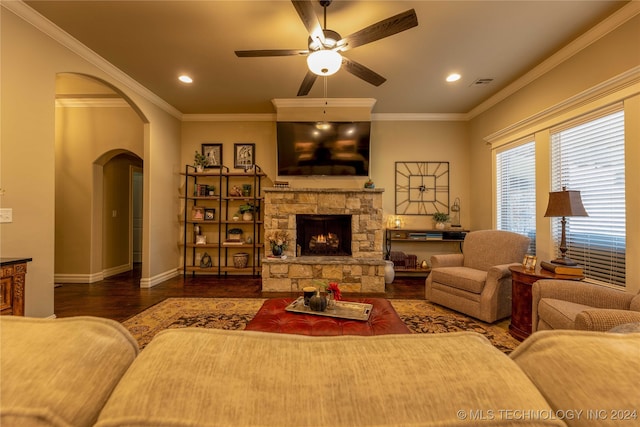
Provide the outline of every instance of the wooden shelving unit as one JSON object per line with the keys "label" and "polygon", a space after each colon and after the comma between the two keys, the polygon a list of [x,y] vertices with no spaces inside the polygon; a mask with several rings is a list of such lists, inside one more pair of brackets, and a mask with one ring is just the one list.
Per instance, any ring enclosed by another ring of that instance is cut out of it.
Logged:
{"label": "wooden shelving unit", "polygon": [[[183,229],[183,275],[192,274],[226,275],[230,274],[257,275],[261,274],[261,259],[265,244],[261,243],[263,232],[262,210],[263,198],[261,194],[262,179],[266,177],[259,166],[255,165],[249,172],[230,172],[226,166],[199,172],[192,165],[185,165],[185,171],[180,175],[184,176],[184,193],[181,197],[184,201],[184,212],[181,220]],[[253,204],[257,209],[250,220],[233,219],[241,204]],[[240,244],[225,245],[230,229],[239,229],[243,231]],[[249,254],[247,266],[243,268],[235,267],[234,256],[240,252]],[[232,192],[234,186],[241,188],[244,183],[252,186],[249,194],[239,196]],[[193,218],[192,213],[195,208],[201,208],[210,214],[215,209],[213,217]],[[211,257],[212,266],[204,268],[199,265],[205,252]],[[214,195],[202,195],[198,190],[205,186],[215,186]],[[197,228],[202,236],[206,236],[206,243],[196,243]]]}

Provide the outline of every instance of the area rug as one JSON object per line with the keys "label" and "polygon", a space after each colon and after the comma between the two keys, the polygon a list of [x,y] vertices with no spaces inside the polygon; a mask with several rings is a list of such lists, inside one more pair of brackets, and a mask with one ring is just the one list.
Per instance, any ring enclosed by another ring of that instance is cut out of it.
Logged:
{"label": "area rug", "polygon": [[[138,342],[141,349],[145,347],[157,333],[164,329],[194,327],[234,330],[242,330],[258,311],[265,299],[243,298],[168,298],[122,323]],[[507,331],[505,323],[489,324],[473,319],[461,314],[430,303],[424,300],[390,300],[399,316],[413,333],[441,333],[463,331],[473,331],[485,335],[495,347],[508,354],[520,344]]]}

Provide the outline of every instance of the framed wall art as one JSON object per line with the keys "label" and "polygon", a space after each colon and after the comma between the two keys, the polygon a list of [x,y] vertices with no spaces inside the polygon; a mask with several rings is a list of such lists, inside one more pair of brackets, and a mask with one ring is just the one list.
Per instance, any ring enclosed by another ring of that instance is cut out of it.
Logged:
{"label": "framed wall art", "polygon": [[245,169],[249,168],[255,164],[255,143],[234,143],[234,168]]}
{"label": "framed wall art", "polygon": [[395,201],[395,215],[432,215],[438,212],[449,214],[449,162],[434,162],[430,161],[414,162],[403,162],[397,161],[395,165],[395,182],[396,186]]}
{"label": "framed wall art", "polygon": [[197,221],[205,219],[204,218],[204,207],[198,206],[194,206],[191,210],[191,218],[193,221]]}
{"label": "framed wall art", "polygon": [[205,208],[204,213],[204,220],[206,221],[210,221],[215,220],[215,208]]}
{"label": "framed wall art", "polygon": [[219,168],[222,164],[222,152],[223,144],[219,143],[203,143],[201,148],[202,154],[206,157],[207,161],[205,168]]}

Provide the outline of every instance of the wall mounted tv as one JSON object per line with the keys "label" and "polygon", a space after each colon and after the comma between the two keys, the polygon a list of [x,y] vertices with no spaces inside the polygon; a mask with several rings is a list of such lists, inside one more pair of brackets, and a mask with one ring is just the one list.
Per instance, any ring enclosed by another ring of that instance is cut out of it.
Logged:
{"label": "wall mounted tv", "polygon": [[328,176],[368,176],[369,172],[370,142],[370,122],[277,122],[278,175],[285,176],[315,176],[319,175]]}

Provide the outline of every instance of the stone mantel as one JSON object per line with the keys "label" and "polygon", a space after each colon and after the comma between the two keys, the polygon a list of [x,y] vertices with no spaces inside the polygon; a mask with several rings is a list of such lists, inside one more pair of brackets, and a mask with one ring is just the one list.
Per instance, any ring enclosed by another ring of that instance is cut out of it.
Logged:
{"label": "stone mantel", "polygon": [[372,193],[381,193],[385,192],[383,188],[375,188],[371,189],[367,188],[296,188],[284,187],[286,188],[278,187],[268,187],[263,189],[264,192],[272,192],[295,193],[299,192],[304,193]]}

